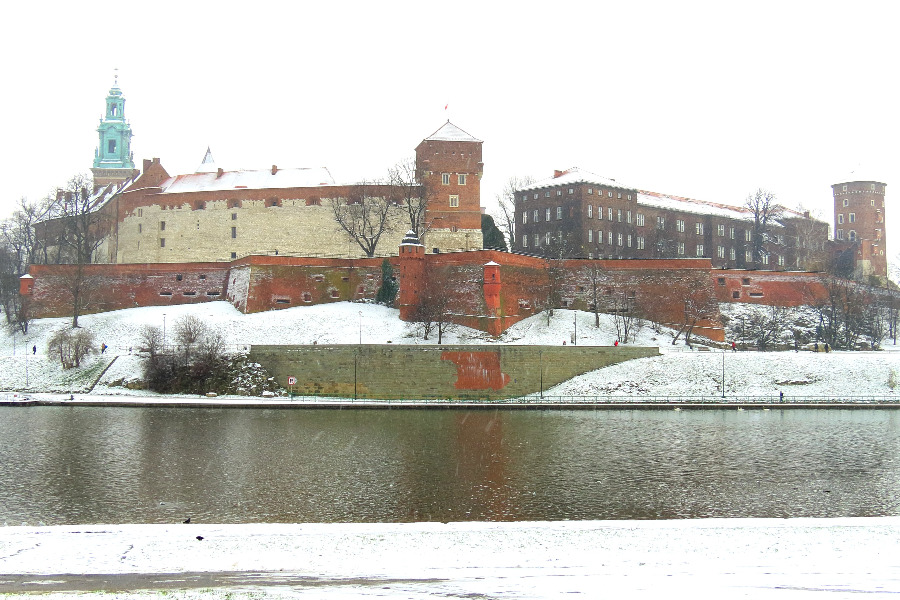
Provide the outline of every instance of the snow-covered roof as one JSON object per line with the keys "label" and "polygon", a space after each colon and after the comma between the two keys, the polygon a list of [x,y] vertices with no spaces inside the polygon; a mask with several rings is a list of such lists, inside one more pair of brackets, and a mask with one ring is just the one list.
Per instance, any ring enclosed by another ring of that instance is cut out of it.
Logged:
{"label": "snow-covered roof", "polygon": [[211,153],[211,149],[208,147],[201,163],[195,171],[195,173],[213,173],[217,172],[217,167]]}
{"label": "snow-covered roof", "polygon": [[224,171],[221,176],[217,176],[217,172],[179,175],[170,178],[161,184],[164,193],[186,193],[208,191],[219,191],[243,189],[281,189],[290,188],[332,186],[336,184],[326,167],[309,168],[273,169],[254,170]]}
{"label": "snow-covered roof", "polygon": [[639,190],[637,196],[637,204],[663,209],[687,212],[698,214],[724,217],[733,219],[752,220],[754,215],[746,208],[711,202],[655,192]]}
{"label": "snow-covered roof", "polygon": [[448,120],[444,125],[431,135],[424,139],[427,141],[457,141],[478,142],[482,142],[453,124]]}
{"label": "snow-covered roof", "polygon": [[561,172],[557,175],[534,183],[518,191],[529,191],[554,186],[561,186],[587,183],[624,189],[636,189],[625,185],[613,179],[598,175],[581,169],[577,167],[573,167]]}

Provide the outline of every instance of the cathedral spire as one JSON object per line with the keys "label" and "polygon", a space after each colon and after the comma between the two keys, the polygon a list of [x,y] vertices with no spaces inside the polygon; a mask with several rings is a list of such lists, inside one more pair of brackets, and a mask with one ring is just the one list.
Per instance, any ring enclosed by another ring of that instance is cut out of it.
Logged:
{"label": "cathedral spire", "polygon": [[134,173],[134,165],[131,147],[132,130],[124,115],[124,108],[125,100],[118,85],[118,73],[116,68],[114,75],[114,83],[108,93],[105,103],[105,112],[101,119],[97,130],[99,135],[99,145],[96,149],[92,168],[95,186],[105,185],[124,181],[132,177]]}

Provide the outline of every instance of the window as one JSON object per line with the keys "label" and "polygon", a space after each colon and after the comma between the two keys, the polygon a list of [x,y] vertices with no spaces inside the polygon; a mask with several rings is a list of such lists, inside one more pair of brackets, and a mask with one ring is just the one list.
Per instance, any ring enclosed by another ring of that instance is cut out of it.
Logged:
{"label": "window", "polygon": [[745,262],[749,263],[753,263],[752,253],[750,250],[746,250],[745,253]]}
{"label": "window", "polygon": [[871,191],[875,191],[875,186],[876,188],[875,184],[870,184],[870,189]]}
{"label": "window", "polygon": [[533,197],[535,198],[533,199],[538,199],[539,195],[538,192],[535,192]]}
{"label": "window", "polygon": [[720,223],[717,227],[717,233],[719,237],[724,237],[725,235],[725,225]]}
{"label": "window", "polygon": [[545,245],[549,245],[551,242],[551,234],[549,231],[545,233]]}
{"label": "window", "polygon": [[623,244],[623,234],[619,233],[618,235],[617,233],[617,242],[618,246],[622,246]]}
{"label": "window", "polygon": [[844,232],[842,229],[838,229],[837,231],[836,229],[836,239],[840,240],[844,240]]}
{"label": "window", "polygon": [[534,245],[535,247],[539,247],[540,245],[540,238],[539,234],[534,234]]}
{"label": "window", "polygon": [[763,265],[768,265],[769,263],[769,255],[767,254],[763,254],[761,258],[761,261]]}
{"label": "window", "polygon": [[637,213],[636,218],[636,225],[640,227],[644,227],[644,215],[641,213]]}
{"label": "window", "polygon": [[637,249],[641,250],[645,249],[645,238],[642,236],[638,236],[636,239],[636,245]]}
{"label": "window", "polygon": [[568,194],[570,194],[570,195],[574,193],[574,189],[573,188],[569,188],[568,190]]}
{"label": "window", "polygon": [[717,246],[717,257],[723,259],[725,258],[725,247],[723,246]]}
{"label": "window", "polygon": [[854,230],[850,230],[848,234],[848,240],[852,242],[852,241],[856,241],[857,236],[855,231]]}
{"label": "window", "polygon": [[608,243],[609,245],[613,245],[613,232],[611,231],[609,232],[608,233]]}
{"label": "window", "polygon": [[600,220],[604,219],[603,218],[603,211],[604,213],[602,206],[598,206],[597,214],[597,218]]}
{"label": "window", "polygon": [[729,251],[729,257],[731,261],[735,261],[736,259],[736,252],[735,248],[731,247]]}
{"label": "window", "polygon": [[842,214],[838,214],[837,219],[838,224],[843,224],[844,222],[844,215]]}
{"label": "window", "polygon": [[627,196],[627,200],[629,200],[629,202],[632,198],[631,194],[628,194]]}
{"label": "window", "polygon": [[597,242],[602,245],[603,243],[604,238],[602,230],[598,230],[597,235]]}
{"label": "window", "polygon": [[548,221],[548,223],[551,219],[551,210],[549,207],[545,209],[545,221]]}
{"label": "window", "polygon": [[750,242],[752,241],[752,231],[750,230],[745,230],[745,241]]}
{"label": "window", "polygon": [[445,185],[449,185],[450,181],[450,174],[448,173],[442,173],[441,177],[442,179],[442,184]]}
{"label": "window", "polygon": [[733,240],[734,238],[735,240],[735,229],[734,227],[730,227],[729,230],[729,238]]}
{"label": "window", "polygon": [[139,234],[142,233],[142,225],[140,224],[138,224],[138,232]]}
{"label": "window", "polygon": [[160,221],[159,226],[160,231],[164,231],[166,227],[166,222],[164,221]]}
{"label": "window", "polygon": [[617,192],[617,199],[621,199],[622,197],[621,192]]}
{"label": "window", "polygon": [[685,254],[685,245],[682,241],[677,244],[677,252],[680,256]]}
{"label": "window", "polygon": [[231,252],[230,257],[232,259],[236,259],[237,255],[236,256],[236,252]]}
{"label": "window", "polygon": [[108,141],[108,154],[112,154],[116,152],[116,140],[112,139]]}
{"label": "window", "polygon": [[558,207],[560,206],[556,207],[556,218],[557,220],[561,220],[562,218],[562,207]]}
{"label": "window", "polygon": [[665,218],[661,216],[657,216],[657,229],[663,230],[665,227]]}
{"label": "window", "polygon": [[629,209],[629,211],[626,211],[626,221],[629,225],[632,221],[632,213]]}
{"label": "window", "polygon": [[777,258],[777,263],[778,265],[783,267],[785,264],[785,260],[783,255],[778,255]]}
{"label": "window", "polygon": [[874,198],[870,200],[870,204],[873,208],[875,205],[875,200]]}
{"label": "window", "polygon": [[236,239],[236,227],[231,227],[231,237],[232,239]]}
{"label": "window", "polygon": [[143,216],[143,210],[144,209],[140,208],[138,210],[138,216],[141,217]]}
{"label": "window", "polygon": [[608,220],[612,221],[613,219],[613,210],[612,208],[608,208]]}
{"label": "window", "polygon": [[593,194],[593,192],[592,188],[588,188],[588,194],[591,195]]}
{"label": "window", "polygon": [[593,230],[589,229],[588,232],[588,242],[591,243],[593,242]]}
{"label": "window", "polygon": [[855,213],[851,213],[853,212],[849,213],[849,223],[855,223]]}
{"label": "window", "polygon": [[523,235],[522,238],[522,246],[523,248],[527,248],[528,246],[528,240],[527,235]]}
{"label": "window", "polygon": [[842,187],[842,191],[846,192],[848,188],[847,189],[847,185],[843,185]]}
{"label": "window", "polygon": [[612,191],[608,191],[608,197],[611,198],[613,197],[613,195]]}
{"label": "window", "polygon": [[545,198],[549,198],[551,196],[551,192],[550,191],[546,191],[545,194]]}
{"label": "window", "polygon": [[557,190],[557,196],[562,196],[562,190]]}
{"label": "window", "polygon": [[704,255],[704,245],[702,244],[697,244],[696,249],[696,256],[701,257]]}
{"label": "window", "polygon": [[703,235],[704,233],[704,224],[700,222],[696,222],[698,223],[695,223],[695,231],[697,235]]}
{"label": "window", "polygon": [[622,222],[622,211],[621,209],[617,209],[617,220],[618,222]]}
{"label": "window", "polygon": [[676,231],[679,232],[684,232],[685,230],[685,224],[684,220],[682,220],[678,219],[677,221],[676,219]]}
{"label": "window", "polygon": [[163,248],[165,247],[165,238],[160,238],[160,247]]}
{"label": "window", "polygon": [[459,205],[459,196],[457,195],[450,195],[449,198],[449,206],[452,207],[458,207]]}
{"label": "window", "polygon": [[458,174],[458,185],[462,186],[467,184],[466,183],[466,174]]}
{"label": "window", "polygon": [[843,207],[848,207],[849,205],[849,199],[843,199]]}
{"label": "window", "polygon": [[588,218],[592,218],[593,216],[593,206],[591,205],[587,205],[587,214]]}
{"label": "window", "polygon": [[522,216],[522,224],[526,224],[528,223],[527,212],[523,211]]}
{"label": "window", "polygon": [[626,239],[626,243],[627,247],[631,248],[632,246],[632,235],[630,234],[628,234]]}

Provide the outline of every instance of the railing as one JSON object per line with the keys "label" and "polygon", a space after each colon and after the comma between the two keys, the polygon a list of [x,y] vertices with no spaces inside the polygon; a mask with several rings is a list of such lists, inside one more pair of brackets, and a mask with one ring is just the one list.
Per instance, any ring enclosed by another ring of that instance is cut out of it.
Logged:
{"label": "railing", "polygon": [[687,395],[669,396],[561,396],[541,395],[536,393],[520,397],[496,399],[486,398],[482,399],[474,398],[457,399],[445,398],[407,399],[333,398],[329,397],[297,395],[275,398],[269,400],[326,404],[367,403],[414,405],[444,405],[449,404],[470,405],[527,405],[531,404],[568,405],[658,405],[662,406],[697,405],[758,405],[762,406],[783,405],[900,405],[900,396],[886,395],[838,396],[787,395],[782,398],[778,395],[748,396],[729,396],[723,397],[714,395],[692,396]]}

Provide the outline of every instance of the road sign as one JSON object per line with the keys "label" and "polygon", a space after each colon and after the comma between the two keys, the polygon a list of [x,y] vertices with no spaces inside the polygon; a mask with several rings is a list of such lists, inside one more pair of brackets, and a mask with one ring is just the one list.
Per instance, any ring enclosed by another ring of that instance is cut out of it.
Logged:
{"label": "road sign", "polygon": [[294,385],[298,382],[297,381],[296,377],[290,376],[288,378],[288,384],[290,385]]}

